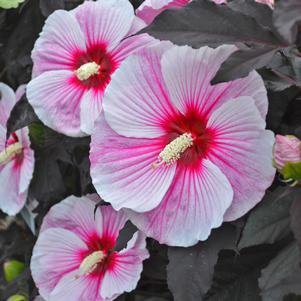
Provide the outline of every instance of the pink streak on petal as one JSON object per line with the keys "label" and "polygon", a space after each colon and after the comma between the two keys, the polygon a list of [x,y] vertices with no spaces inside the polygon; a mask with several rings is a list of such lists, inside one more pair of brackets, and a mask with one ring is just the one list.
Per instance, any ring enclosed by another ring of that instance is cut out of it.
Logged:
{"label": "pink streak on petal", "polygon": [[46,71],[57,70],[72,70],[73,62],[73,58],[72,53],[79,51],[84,51],[86,50],[84,34],[83,34],[77,21],[69,12],[61,10],[57,10],[47,19],[42,32],[34,47],[32,54],[32,58],[34,63],[33,74],[34,77]]}
{"label": "pink streak on petal", "polygon": [[121,208],[130,208],[139,211],[147,211],[152,209],[160,203],[170,184],[173,178],[175,170],[175,166],[165,167],[154,169],[150,166],[157,160],[157,157],[164,146],[161,139],[137,139],[120,136],[108,126],[103,115],[102,115],[98,121],[91,139],[90,159],[91,163],[91,173],[94,185],[99,195],[106,201],[111,203],[113,207],[117,210]]}
{"label": "pink streak on petal", "polygon": [[127,218],[125,214],[121,211],[116,211],[110,206],[103,206],[98,210],[101,210],[102,218],[103,216],[102,225],[102,235],[105,237],[109,237],[116,241],[118,237],[119,233],[119,232],[124,226],[127,220]]}
{"label": "pink streak on petal", "polygon": [[22,98],[26,91],[26,84],[21,84],[23,85],[20,85],[17,89],[15,93],[16,97],[16,101],[18,101]]}
{"label": "pink streak on petal", "polygon": [[20,173],[19,192],[20,194],[26,192],[27,192],[28,189],[33,175],[34,167],[34,153],[32,149],[30,147],[29,132],[28,128],[24,128],[20,130],[19,129],[19,134],[22,138],[21,139],[22,147],[23,145],[22,161],[20,164]]}
{"label": "pink streak on petal", "polygon": [[145,47],[150,47],[148,46],[159,44],[158,40],[155,39],[147,34],[142,34],[130,37],[129,37],[122,41],[112,52],[113,59],[118,63],[120,63],[130,55],[136,52]]}
{"label": "pink streak on petal", "polygon": [[102,231],[103,223],[101,211],[97,211],[94,220],[94,211],[96,203],[85,197],[78,198],[73,196],[70,196],[59,203],[53,206],[45,217],[42,224],[40,232],[43,232],[50,228],[57,227],[65,229],[71,231],[79,237],[86,242],[90,241],[91,237],[95,235],[99,237],[102,235]]}
{"label": "pink streak on petal", "polygon": [[109,269],[105,274],[101,287],[101,295],[104,299],[107,298],[111,298],[124,292],[129,292],[135,289],[140,278],[141,273],[143,268],[143,261],[150,256],[146,248],[145,235],[140,232],[136,232],[131,240],[128,244],[128,247],[120,252],[116,255],[113,269]]}
{"label": "pink streak on petal", "polygon": [[[67,230],[60,228],[51,228],[41,233],[34,248],[31,263],[31,270],[33,278],[43,298],[49,300],[51,293],[58,283],[61,283],[61,278],[69,273],[78,269],[81,263],[80,252],[87,249],[85,243],[73,233]],[[64,301],[61,299],[56,299],[56,301]]]}
{"label": "pink streak on petal", "polygon": [[154,19],[162,12],[167,9],[174,8],[179,8],[184,6],[188,4],[192,0],[145,0],[138,8],[136,11],[136,15],[144,21],[147,25],[151,24]]}
{"label": "pink streak on petal", "polygon": [[2,127],[6,129],[6,123],[12,109],[16,102],[16,97],[14,92],[9,86],[5,84],[0,82],[0,124]]}
{"label": "pink streak on petal", "polygon": [[81,101],[80,106],[80,115],[81,131],[86,133],[88,134],[92,134],[95,124],[95,122],[100,115],[102,110],[103,93],[104,92],[95,90],[89,89],[84,95]]}
{"label": "pink streak on petal", "polygon": [[219,167],[229,180],[234,190],[234,197],[232,205],[227,211],[225,218],[226,221],[237,219],[246,213],[259,202],[260,202],[266,190],[271,184],[274,178],[275,170],[272,165],[272,150],[274,139],[272,132],[265,130],[265,123],[254,105],[253,99],[249,97],[240,97],[240,98],[228,101],[211,115],[209,120],[207,126],[215,131],[214,145],[208,156],[211,161]]}
{"label": "pink streak on petal", "polygon": [[0,190],[0,209],[9,215],[15,215],[20,212],[24,205],[26,201],[27,196],[27,192],[19,193],[20,173],[20,168],[15,166],[15,161],[13,160],[4,165],[0,173],[0,181],[1,185]]}
{"label": "pink streak on petal", "polygon": [[81,86],[74,84],[73,80],[74,76],[72,71],[50,71],[42,74],[30,82],[27,87],[27,96],[28,100],[34,109],[39,118],[48,126],[59,132],[63,133],[67,135],[77,137],[87,135],[81,131],[80,116],[80,103],[85,92],[85,89]]}
{"label": "pink streak on petal", "polygon": [[118,71],[113,76],[109,87],[107,88],[103,105],[106,119],[110,126],[119,134],[130,137],[153,138],[158,137],[163,135],[162,124],[168,115],[173,114],[174,110],[167,94],[160,68],[160,60],[164,51],[171,47],[170,43],[163,42],[149,49],[144,49],[137,55],[133,55],[126,60]]}
{"label": "pink streak on petal", "polygon": [[160,205],[153,210],[142,214],[138,214],[132,211],[128,211],[130,217],[135,225],[149,236],[154,238],[160,242],[173,246],[181,246],[185,247],[193,245],[200,240],[206,240],[210,233],[212,228],[219,227],[223,221],[223,216],[226,210],[231,204],[233,197],[233,191],[230,184],[225,176],[219,169],[219,168],[208,160],[204,159],[198,168],[188,168],[179,165],[174,180]]}
{"label": "pink streak on petal", "polygon": [[76,278],[78,274],[78,271],[73,271],[68,274],[64,275],[57,285],[51,293],[48,301],[65,301],[69,300],[76,301],[110,301],[114,299],[103,299],[100,295],[99,288],[101,283],[101,279],[97,278],[87,277],[82,277]]}
{"label": "pink streak on petal", "polygon": [[85,35],[87,45],[90,46],[101,43],[108,45],[108,51],[113,50],[127,34],[131,28],[134,17],[134,13],[133,8],[129,1],[125,0],[118,1],[106,0],[107,1],[86,2],[72,11],[79,23]]}
{"label": "pink streak on petal", "polygon": [[224,61],[236,50],[235,46],[224,45],[215,49],[207,47],[203,47],[199,49],[193,49],[189,46],[173,47],[165,52],[161,60],[163,76],[172,102],[182,113],[186,112],[188,108],[193,107],[198,108],[204,114],[211,104],[205,96],[209,94],[211,86],[210,82]]}

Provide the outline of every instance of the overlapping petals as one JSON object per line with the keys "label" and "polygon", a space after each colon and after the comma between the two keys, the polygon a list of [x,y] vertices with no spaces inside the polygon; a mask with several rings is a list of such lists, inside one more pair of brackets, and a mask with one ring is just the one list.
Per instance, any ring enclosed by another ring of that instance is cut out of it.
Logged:
{"label": "overlapping petals", "polygon": [[127,56],[155,40],[146,34],[126,38],[135,33],[139,28],[135,28],[138,21],[132,6],[128,0],[100,0],[96,2],[86,2],[72,11],[57,10],[47,19],[42,32],[33,49],[32,58],[34,63],[33,70],[33,79],[29,84],[27,90],[27,97],[39,118],[48,126],[59,132],[72,136],[83,136],[89,134],[94,127],[94,123],[101,111],[103,94],[111,79],[111,76]]}
{"label": "overlapping petals", "polygon": [[96,203],[85,197],[80,198],[70,197],[53,207],[45,217],[38,240],[34,249],[31,264],[32,275],[42,297],[47,300],[54,301],[72,300],[77,301],[92,300],[90,301],[113,300],[123,293],[133,290],[136,286],[142,270],[142,261],[148,257],[145,240],[145,235],[138,231],[133,236],[125,248],[117,252],[114,248],[120,231],[124,226],[127,220],[124,213],[115,211],[109,206],[99,207],[93,216]]}
{"label": "overlapping petals", "polygon": [[206,47],[196,50],[186,46],[182,47],[171,46],[168,42],[161,45],[145,49],[127,59],[113,76],[112,81],[106,92],[104,102],[104,112],[99,121],[92,136],[90,157],[93,182],[99,194],[115,208],[126,208],[133,222],[148,235],[168,245],[188,246],[207,238],[212,228],[216,228],[225,220],[236,220],[257,204],[274,178],[275,170],[272,166],[272,148],[274,140],[273,134],[265,129],[265,118],[268,104],[265,87],[258,74],[254,71],[246,78],[212,86],[210,82],[222,64],[237,48],[230,46],[223,46],[213,49]]}
{"label": "overlapping petals", "polygon": [[3,83],[0,83],[0,180],[1,184],[0,189],[0,209],[10,215],[15,215],[22,209],[27,199],[28,189],[33,174],[34,164],[34,154],[30,147],[30,142],[27,128],[19,130],[14,133],[6,140],[6,124],[11,111],[13,107],[24,92],[24,87],[19,88],[16,95],[12,89]]}

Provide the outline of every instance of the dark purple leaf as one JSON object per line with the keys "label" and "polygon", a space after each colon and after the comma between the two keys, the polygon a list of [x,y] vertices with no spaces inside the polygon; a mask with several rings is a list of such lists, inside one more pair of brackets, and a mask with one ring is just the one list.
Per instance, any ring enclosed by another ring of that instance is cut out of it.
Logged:
{"label": "dark purple leaf", "polygon": [[235,247],[236,233],[235,228],[229,225],[225,225],[224,227],[214,231],[206,242],[201,242],[194,246],[189,248],[169,247],[168,254],[169,262],[167,272],[168,285],[173,294],[175,301],[188,301],[201,300],[210,287],[213,275],[215,265],[217,260],[218,254],[221,249],[234,249]]}

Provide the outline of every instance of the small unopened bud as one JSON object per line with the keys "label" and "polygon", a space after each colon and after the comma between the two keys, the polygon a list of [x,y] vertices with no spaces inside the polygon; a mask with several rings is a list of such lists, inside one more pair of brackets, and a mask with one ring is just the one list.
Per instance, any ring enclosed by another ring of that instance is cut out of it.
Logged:
{"label": "small unopened bud", "polygon": [[274,165],[282,176],[283,176],[284,180],[293,181],[295,185],[297,182],[301,181],[301,141],[297,137],[290,135],[284,136],[277,134],[273,152],[274,158]]}

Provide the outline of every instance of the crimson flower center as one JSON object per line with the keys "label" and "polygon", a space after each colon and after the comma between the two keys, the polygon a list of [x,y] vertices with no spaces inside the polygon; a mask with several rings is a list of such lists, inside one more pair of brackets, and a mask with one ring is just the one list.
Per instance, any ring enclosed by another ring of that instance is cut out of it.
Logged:
{"label": "crimson flower center", "polygon": [[215,134],[213,130],[207,127],[207,118],[201,115],[197,109],[191,108],[184,114],[178,113],[170,117],[164,122],[163,127],[166,134],[163,139],[162,144],[163,145],[161,153],[159,155],[155,166],[164,164],[169,165],[177,162],[189,166],[198,166],[198,162],[202,161],[208,154],[214,143],[214,138]]}
{"label": "crimson flower center", "polygon": [[23,147],[15,133],[14,132],[8,140],[6,146],[4,150],[0,152],[0,164],[5,164],[17,157],[21,157],[21,156],[23,152]]}
{"label": "crimson flower center", "polygon": [[111,55],[107,51],[107,47],[101,44],[97,44],[92,46],[88,47],[86,51],[80,51],[73,53],[73,65],[71,66],[74,72],[74,77],[71,82],[76,85],[89,89],[91,88],[97,91],[102,91],[102,93],[110,82],[112,73],[118,68],[118,64]]}
{"label": "crimson flower center", "polygon": [[99,250],[100,251],[95,251],[89,255],[85,257],[81,264],[79,268],[80,274],[80,276],[92,274],[97,268],[99,263],[100,264],[106,258],[106,254],[103,251]]}

